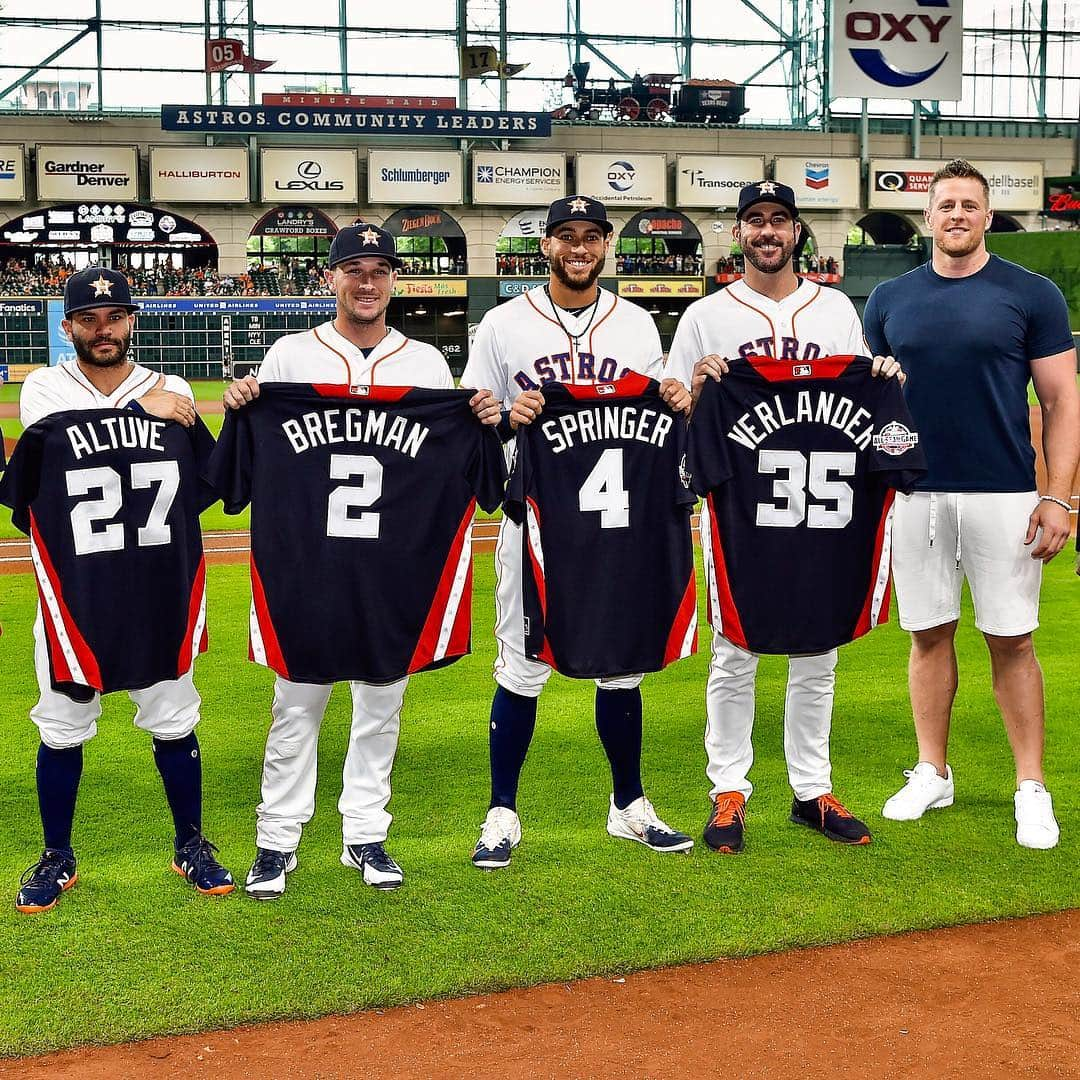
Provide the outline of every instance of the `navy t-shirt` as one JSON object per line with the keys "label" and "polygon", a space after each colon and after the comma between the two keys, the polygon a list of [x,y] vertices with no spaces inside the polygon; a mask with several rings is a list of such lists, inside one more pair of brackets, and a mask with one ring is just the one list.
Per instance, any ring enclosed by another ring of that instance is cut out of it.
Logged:
{"label": "navy t-shirt", "polygon": [[908,375],[905,396],[930,468],[916,490],[962,492],[1022,492],[1036,489],[1027,397],[1032,361],[1066,351],[1073,346],[1066,303],[1060,289],[1048,279],[993,255],[984,268],[964,278],[943,278],[927,263],[900,277],[877,285],[867,303],[862,324],[873,353],[894,355]]}

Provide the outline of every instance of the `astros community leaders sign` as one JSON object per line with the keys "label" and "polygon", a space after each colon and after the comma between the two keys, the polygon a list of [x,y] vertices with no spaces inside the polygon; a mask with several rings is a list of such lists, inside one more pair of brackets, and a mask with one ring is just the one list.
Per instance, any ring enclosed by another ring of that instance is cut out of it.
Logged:
{"label": "astros community leaders sign", "polygon": [[317,133],[440,136],[464,134],[534,137],[545,137],[551,135],[551,117],[546,113],[490,111],[322,108],[275,106],[215,107],[200,105],[161,105],[161,128],[168,131]]}

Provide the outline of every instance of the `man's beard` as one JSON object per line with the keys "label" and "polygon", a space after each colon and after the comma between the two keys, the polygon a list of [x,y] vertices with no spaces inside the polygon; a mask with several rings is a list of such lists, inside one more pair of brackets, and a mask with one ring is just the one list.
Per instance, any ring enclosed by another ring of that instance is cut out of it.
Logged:
{"label": "man's beard", "polygon": [[779,243],[780,255],[778,262],[775,258],[768,262],[757,256],[755,246],[747,244],[743,249],[744,258],[748,261],[761,273],[777,273],[785,269],[791,260],[796,246],[795,241],[793,240],[787,243]]}
{"label": "man's beard", "polygon": [[598,259],[592,269],[584,280],[577,281],[570,277],[563,264],[563,259],[549,259],[552,273],[563,286],[571,291],[586,292],[592,289],[600,275],[604,264],[604,259]]}
{"label": "man's beard", "polygon": [[95,345],[100,343],[102,339],[91,337],[89,341],[73,335],[72,342],[79,360],[89,365],[100,368],[109,368],[119,366],[126,361],[130,345],[131,334],[129,330],[125,335],[113,339],[109,339],[109,343],[117,346],[116,350],[108,355],[99,355],[94,352]]}
{"label": "man's beard", "polygon": [[[963,243],[957,243],[957,240],[946,235],[940,240],[935,240],[935,246],[945,255],[955,258],[963,258],[978,249],[983,238],[972,229],[963,238]],[[951,244],[956,246],[947,246]]]}
{"label": "man's beard", "polygon": [[361,314],[353,304],[344,304],[339,301],[339,310],[349,322],[361,327],[367,327],[377,324],[384,318],[389,305],[389,301],[376,312],[370,316]]}

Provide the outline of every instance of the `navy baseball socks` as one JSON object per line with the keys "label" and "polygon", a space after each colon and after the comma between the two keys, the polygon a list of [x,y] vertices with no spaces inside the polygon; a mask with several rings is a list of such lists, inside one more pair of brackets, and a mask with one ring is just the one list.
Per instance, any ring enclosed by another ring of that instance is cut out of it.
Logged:
{"label": "navy baseball socks", "polygon": [[162,779],[175,830],[173,869],[204,895],[223,895],[234,891],[235,885],[231,873],[217,861],[215,854],[218,849],[203,836],[201,830],[202,791],[201,758],[197,736],[192,732],[183,738],[174,740],[153,739],[154,760]]}

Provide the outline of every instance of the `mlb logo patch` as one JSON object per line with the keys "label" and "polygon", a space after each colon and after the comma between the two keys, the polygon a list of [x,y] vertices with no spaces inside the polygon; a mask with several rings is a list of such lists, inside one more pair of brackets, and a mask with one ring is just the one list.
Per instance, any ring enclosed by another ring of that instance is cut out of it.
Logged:
{"label": "mlb logo patch", "polygon": [[479,165],[477,171],[477,181],[481,183],[490,183],[494,182],[494,167],[489,165]]}
{"label": "mlb logo patch", "polygon": [[805,168],[805,183],[807,188],[814,190],[820,190],[829,186],[829,165],[825,163],[819,163],[807,162]]}
{"label": "mlb logo patch", "polygon": [[812,365],[806,364],[793,365],[792,372],[793,376],[798,377],[806,377],[811,376],[813,372]]}
{"label": "mlb logo patch", "polygon": [[596,391],[598,395],[608,395],[616,393],[616,387],[612,384],[598,384],[596,387]]}
{"label": "mlb logo patch", "polygon": [[349,388],[349,392],[351,396],[366,397],[370,395],[370,385],[357,385],[351,385]]}
{"label": "mlb logo patch", "polygon": [[900,456],[919,443],[918,433],[912,431],[905,425],[898,421],[891,421],[883,426],[879,432],[872,439],[874,447],[891,456]]}

